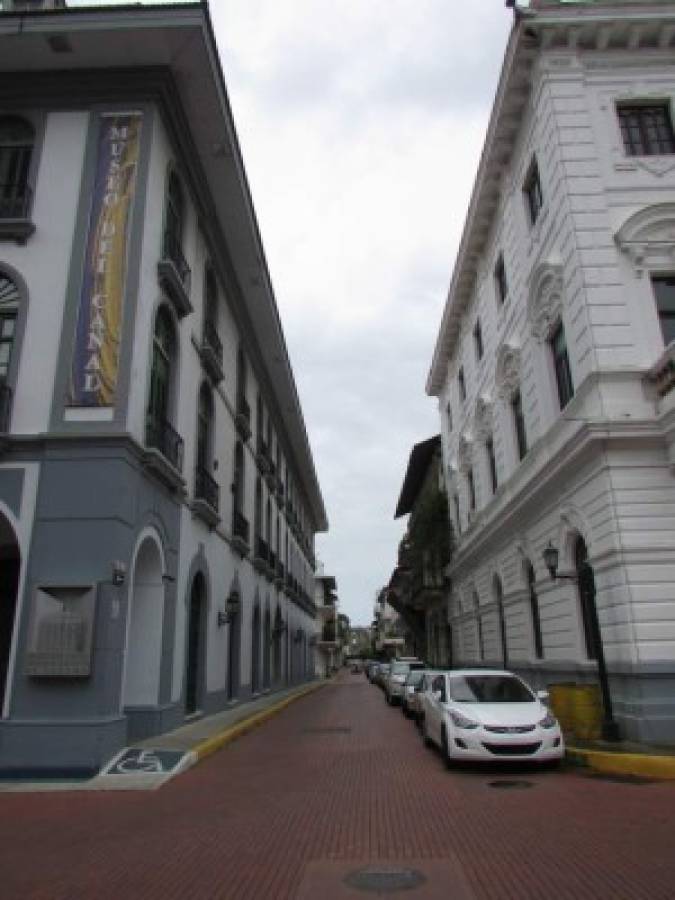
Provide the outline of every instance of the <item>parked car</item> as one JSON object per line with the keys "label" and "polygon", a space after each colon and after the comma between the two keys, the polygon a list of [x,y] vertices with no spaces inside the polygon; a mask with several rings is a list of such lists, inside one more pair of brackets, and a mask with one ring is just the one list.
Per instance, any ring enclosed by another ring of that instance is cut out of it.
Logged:
{"label": "parked car", "polygon": [[422,729],[425,743],[439,745],[447,766],[458,760],[487,761],[495,762],[499,760],[553,762],[561,760],[564,754],[564,742],[560,727],[555,717],[542,701],[547,698],[546,692],[535,693],[519,676],[506,670],[466,669],[436,675],[424,697],[425,713]]}
{"label": "parked car", "polygon": [[390,663],[383,662],[378,665],[378,669],[374,681],[379,687],[384,688],[384,684],[390,668]]}
{"label": "parked car", "polygon": [[366,672],[369,681],[372,683],[374,682],[379,668],[379,663],[376,661],[372,661],[368,666]]}
{"label": "parked car", "polygon": [[403,692],[401,698],[401,708],[404,715],[409,718],[413,715],[410,705],[410,701],[415,695],[416,689],[422,682],[425,671],[423,668],[413,668],[407,673],[403,688]]}
{"label": "parked car", "polygon": [[413,669],[424,669],[424,663],[419,660],[393,660],[384,682],[385,697],[388,704],[393,705],[401,702],[406,677],[409,671]]}
{"label": "parked car", "polygon": [[424,669],[422,672],[422,678],[420,684],[416,686],[414,694],[409,697],[407,703],[412,717],[420,728],[425,715],[425,698],[431,687],[433,680],[444,670],[436,669]]}

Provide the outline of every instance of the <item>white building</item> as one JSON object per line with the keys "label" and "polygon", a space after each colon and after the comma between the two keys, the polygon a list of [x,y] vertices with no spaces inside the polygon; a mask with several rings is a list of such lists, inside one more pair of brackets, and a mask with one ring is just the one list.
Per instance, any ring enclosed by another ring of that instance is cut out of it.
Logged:
{"label": "white building", "polygon": [[313,677],[309,639],[314,630],[314,533],[328,526],[206,7],[198,4],[60,9],[4,1],[0,15],[0,387],[3,438],[0,462],[0,527],[3,567],[0,625],[0,770],[94,770],[129,740],[173,728],[190,715],[213,712],[267,690]]}
{"label": "white building", "polygon": [[338,669],[342,662],[342,644],[339,626],[339,604],[336,577],[325,574],[320,563],[315,576],[315,590],[314,601],[317,612],[315,627],[314,641],[316,648],[314,659],[316,677],[327,677],[333,672]]}
{"label": "white building", "polygon": [[[448,573],[454,585],[448,608],[455,662],[505,663],[539,683],[595,681],[599,651],[604,652],[614,715],[625,736],[675,743],[675,419],[671,338],[675,338],[675,2],[617,2],[567,3],[542,0],[516,13],[426,389],[439,399],[445,470],[458,545]],[[560,552],[559,570],[578,580],[552,580],[541,557],[549,543]],[[600,622],[600,641],[594,630],[595,609]]]}

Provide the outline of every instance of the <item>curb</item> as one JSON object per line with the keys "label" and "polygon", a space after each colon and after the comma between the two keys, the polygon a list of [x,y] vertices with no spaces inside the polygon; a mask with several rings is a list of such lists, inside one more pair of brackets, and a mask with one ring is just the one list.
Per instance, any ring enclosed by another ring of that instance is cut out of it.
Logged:
{"label": "curb", "polygon": [[320,689],[331,682],[326,680],[307,687],[269,707],[229,727],[223,731],[195,745],[191,751],[195,757],[195,764],[206,758],[241,736],[252,730],[277,714],[297,700]]}
{"label": "curb", "polygon": [[647,778],[658,780],[675,780],[675,756],[652,756],[644,754],[610,752],[582,749],[571,746],[566,749],[566,761],[573,765],[589,768],[594,771],[610,775],[623,775]]}

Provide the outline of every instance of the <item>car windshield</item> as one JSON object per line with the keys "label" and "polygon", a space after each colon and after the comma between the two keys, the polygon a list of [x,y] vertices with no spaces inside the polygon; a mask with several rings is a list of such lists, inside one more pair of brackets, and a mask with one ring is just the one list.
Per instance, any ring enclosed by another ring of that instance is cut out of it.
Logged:
{"label": "car windshield", "polygon": [[390,670],[391,674],[398,674],[396,675],[404,674],[408,672],[410,667],[409,663],[404,663],[398,662],[392,664]]}
{"label": "car windshield", "polygon": [[406,680],[406,684],[410,684],[415,685],[419,684],[422,680],[425,672],[421,669],[417,669],[409,672]]}
{"label": "car windshield", "polygon": [[513,703],[534,702],[535,698],[532,694],[520,680],[514,677],[497,675],[468,675],[466,676],[453,676],[449,680],[450,699],[455,702],[466,703]]}

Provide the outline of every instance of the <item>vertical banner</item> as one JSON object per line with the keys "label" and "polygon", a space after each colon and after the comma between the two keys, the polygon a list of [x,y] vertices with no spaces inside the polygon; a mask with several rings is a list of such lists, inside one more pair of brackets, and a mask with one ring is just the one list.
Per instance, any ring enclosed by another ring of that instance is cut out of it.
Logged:
{"label": "vertical banner", "polygon": [[71,373],[69,405],[89,407],[113,406],[116,398],[124,294],[128,259],[130,221],[136,183],[142,117],[140,113],[101,114],[95,178],[93,189]]}

